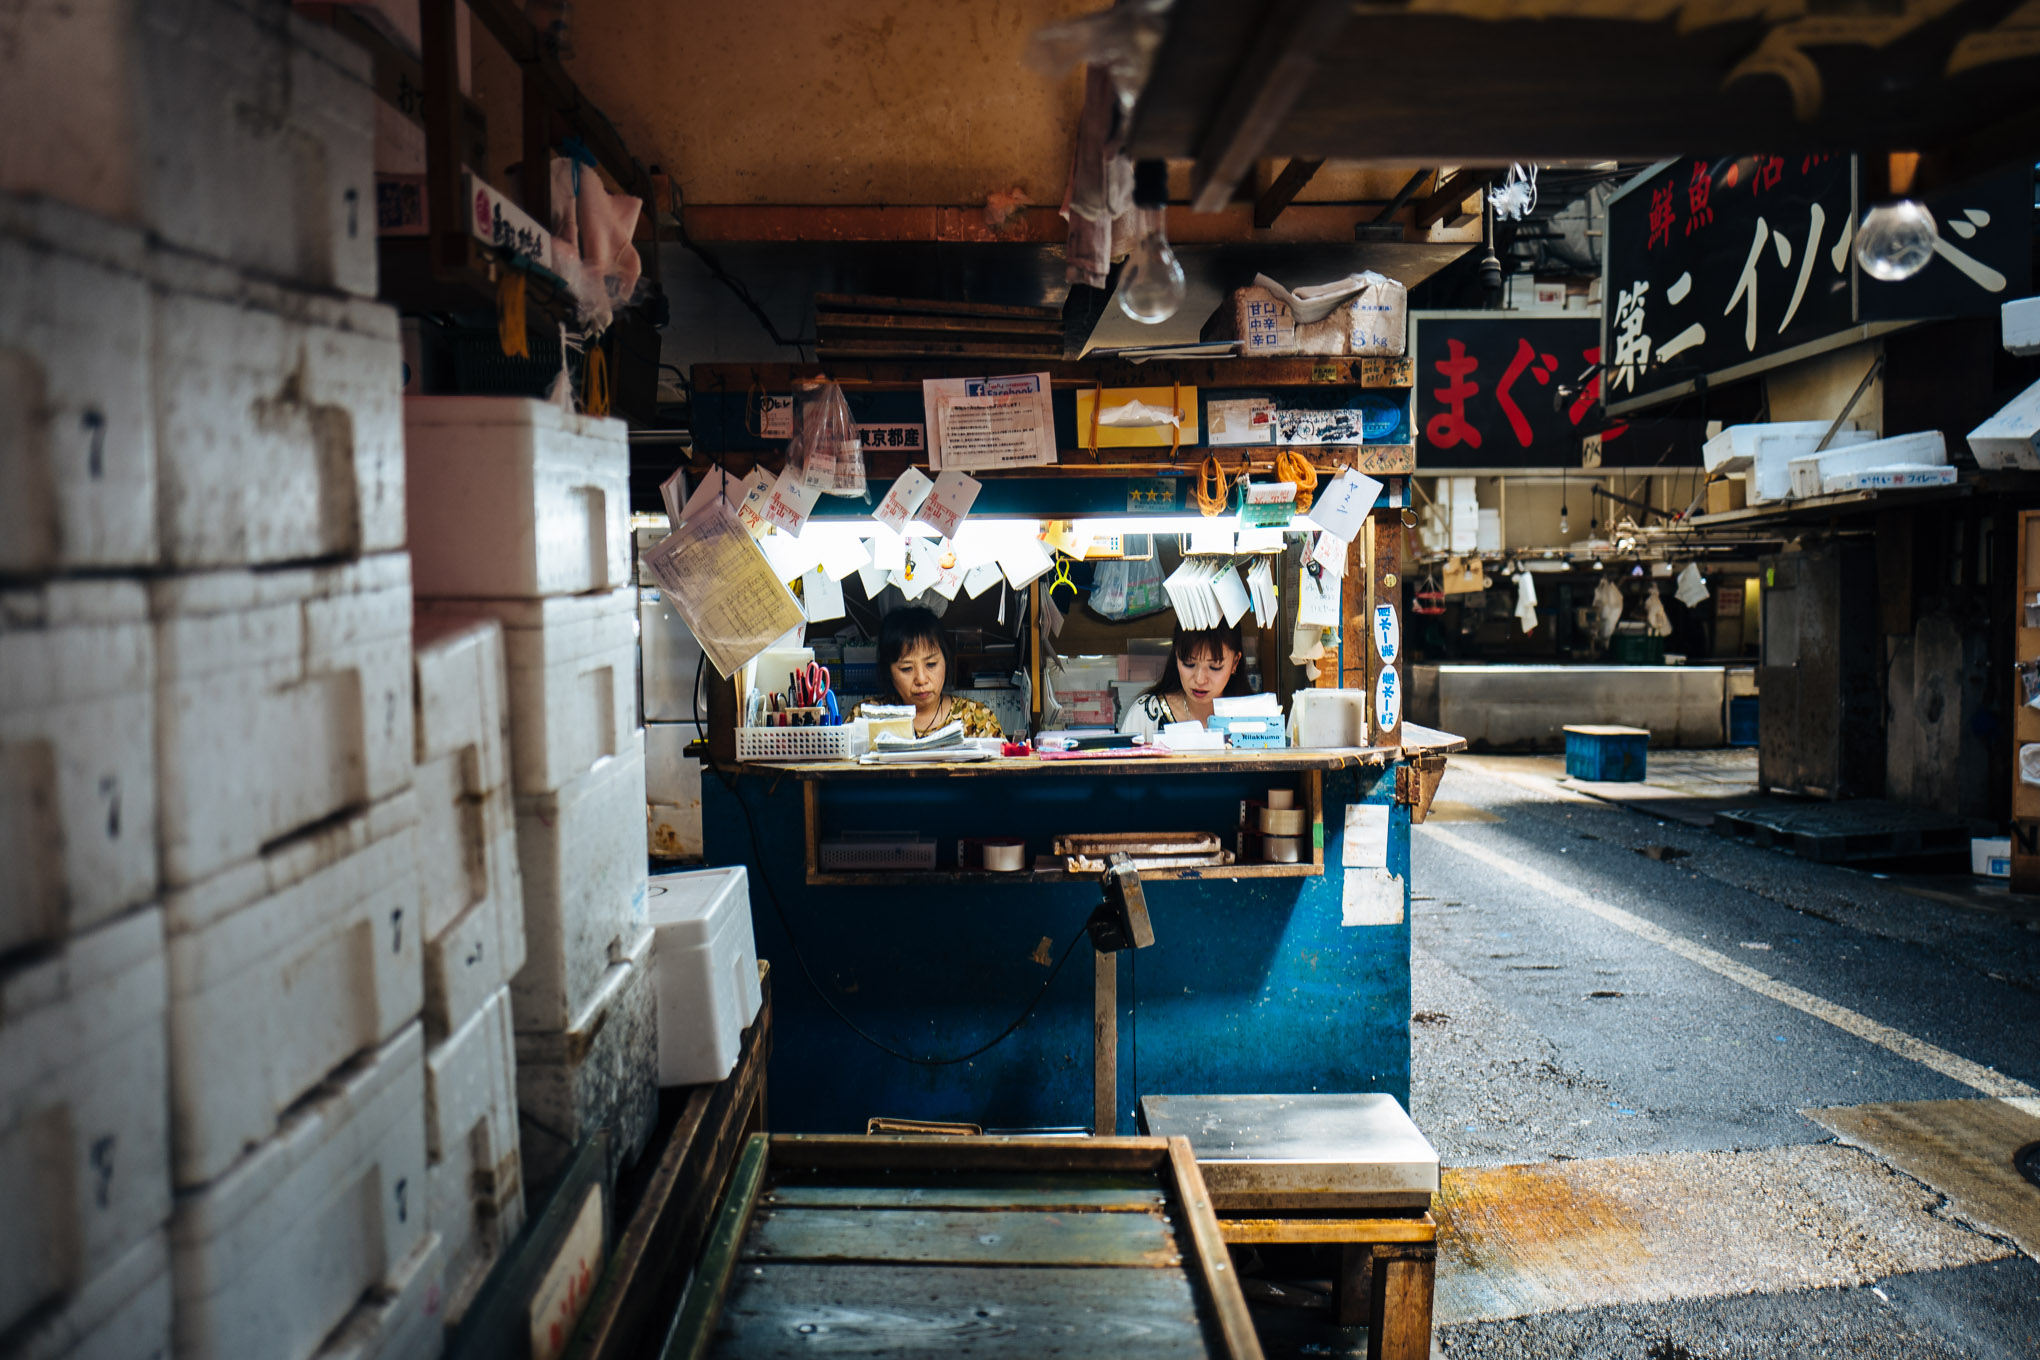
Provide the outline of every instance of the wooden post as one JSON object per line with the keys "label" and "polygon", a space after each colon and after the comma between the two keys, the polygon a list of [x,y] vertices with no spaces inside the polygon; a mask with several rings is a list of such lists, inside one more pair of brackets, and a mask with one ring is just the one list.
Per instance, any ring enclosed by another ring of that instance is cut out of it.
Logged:
{"label": "wooden post", "polygon": [[1435,1245],[1373,1246],[1368,1360],[1430,1360],[1436,1252]]}
{"label": "wooden post", "polygon": [[471,253],[467,241],[467,215],[462,191],[460,153],[463,132],[454,0],[419,0],[424,91],[423,96],[427,168],[426,203],[433,269],[442,274],[465,269]]}
{"label": "wooden post", "polygon": [[1116,1133],[1117,1078],[1116,1053],[1116,993],[1117,953],[1094,951],[1094,1136],[1109,1137]]}

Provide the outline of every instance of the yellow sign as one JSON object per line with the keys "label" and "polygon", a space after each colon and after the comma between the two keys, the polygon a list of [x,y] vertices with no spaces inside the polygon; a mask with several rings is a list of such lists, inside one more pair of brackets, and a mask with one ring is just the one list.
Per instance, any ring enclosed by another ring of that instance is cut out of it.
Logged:
{"label": "yellow sign", "polygon": [[1197,388],[1190,386],[1089,389],[1078,391],[1076,418],[1079,446],[1092,447],[1093,411],[1097,412],[1095,447],[1169,447],[1177,443],[1177,429],[1180,421],[1182,447],[1200,443]]}

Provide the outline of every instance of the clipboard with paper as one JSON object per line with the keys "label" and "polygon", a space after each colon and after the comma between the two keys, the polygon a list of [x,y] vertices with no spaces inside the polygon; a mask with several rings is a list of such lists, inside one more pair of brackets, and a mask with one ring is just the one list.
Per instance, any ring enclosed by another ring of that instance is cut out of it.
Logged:
{"label": "clipboard with paper", "polygon": [[806,619],[801,607],[759,547],[720,498],[711,498],[687,522],[642,554],[641,558],[722,677],[728,677]]}

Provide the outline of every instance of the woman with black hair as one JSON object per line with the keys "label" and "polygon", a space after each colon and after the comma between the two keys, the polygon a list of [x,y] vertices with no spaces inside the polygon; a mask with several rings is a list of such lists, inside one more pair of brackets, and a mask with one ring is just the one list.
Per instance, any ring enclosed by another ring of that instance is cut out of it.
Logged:
{"label": "woman with black hair", "polygon": [[1242,633],[1238,625],[1191,631],[1178,624],[1173,637],[1172,662],[1163,677],[1130,704],[1119,730],[1152,738],[1166,723],[1182,721],[1205,722],[1212,715],[1216,698],[1244,696],[1252,692],[1246,679]]}
{"label": "woman with black hair", "polygon": [[[998,737],[1003,735],[995,714],[981,702],[949,693],[948,686],[956,671],[954,646],[930,609],[909,606],[887,614],[881,623],[877,647],[877,659],[882,688],[891,691],[874,697],[870,703],[911,705],[916,709],[912,727],[916,736],[925,736],[952,722],[963,722],[966,737]],[[852,716],[865,716],[863,704]]]}

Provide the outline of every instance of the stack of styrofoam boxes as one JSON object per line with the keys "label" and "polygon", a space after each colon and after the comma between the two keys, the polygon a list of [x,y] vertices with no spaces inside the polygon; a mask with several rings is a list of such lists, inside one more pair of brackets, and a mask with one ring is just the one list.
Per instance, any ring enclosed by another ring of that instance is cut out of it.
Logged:
{"label": "stack of styrofoam boxes", "polygon": [[[649,849],[654,859],[699,861],[704,854],[701,761],[686,755],[688,745],[706,733],[697,720],[697,686],[704,654],[694,635],[639,562],[639,636],[646,739]],[[664,536],[663,528],[638,528],[638,548],[647,548]]]}
{"label": "stack of styrofoam boxes", "polygon": [[1859,490],[1900,489],[1953,483],[1957,470],[1948,465],[1945,436],[1939,431],[1928,431],[1869,441],[1793,458],[1789,464],[1792,493],[1796,499]]}
{"label": "stack of styrofoam boxes", "polygon": [[493,621],[465,624],[428,621],[414,632],[417,832],[421,930],[423,934],[430,1222],[445,1242],[446,1323],[456,1324],[524,1219],[509,986],[525,960],[522,896],[510,778],[507,685],[501,628]]}
{"label": "stack of styrofoam boxes", "polygon": [[[1790,461],[1813,454],[1830,427],[1827,421],[1799,421],[1738,425],[1723,429],[1703,444],[1703,464],[1709,474],[1747,474],[1747,503],[1751,506],[1795,497]],[[1846,426],[1836,431],[1827,448],[1836,450],[1874,441],[1876,433]]]}
{"label": "stack of styrofoam boxes", "polygon": [[627,524],[628,450],[621,422],[576,416],[548,403],[514,398],[423,397],[406,400],[408,489],[420,624],[492,618],[501,625],[507,664],[513,787],[527,957],[511,988],[523,1166],[528,1184],[545,1184],[598,1129],[610,1131],[611,1175],[643,1149],[656,1113],[656,1034],[645,902],[647,872],[644,734],[637,721],[635,616],[637,601]]}

